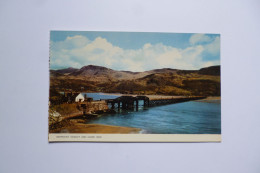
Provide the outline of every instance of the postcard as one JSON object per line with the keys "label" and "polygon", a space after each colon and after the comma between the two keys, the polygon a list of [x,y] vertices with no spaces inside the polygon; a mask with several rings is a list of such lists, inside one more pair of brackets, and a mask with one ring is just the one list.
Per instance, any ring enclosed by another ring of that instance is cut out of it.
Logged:
{"label": "postcard", "polygon": [[182,33],[131,32],[70,31],[50,31],[50,63],[49,68],[50,76],[49,99],[49,142],[60,142],[64,141],[87,142],[221,142],[221,101],[220,34]]}

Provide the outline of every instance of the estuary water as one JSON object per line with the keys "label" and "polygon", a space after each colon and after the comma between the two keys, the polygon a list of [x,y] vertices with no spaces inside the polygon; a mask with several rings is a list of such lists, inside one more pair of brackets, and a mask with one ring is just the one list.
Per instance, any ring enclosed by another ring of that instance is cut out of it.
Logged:
{"label": "estuary water", "polygon": [[[138,103],[140,104],[138,111],[124,111],[122,110],[115,114],[108,114],[104,115],[97,119],[92,120],[88,123],[95,124],[100,124],[120,126],[130,127],[141,128],[143,133],[156,134],[221,134],[221,105],[220,100],[210,100],[206,102],[198,101],[192,101],[181,103],[164,105],[160,106],[150,107],[146,108],[142,106],[141,107],[142,103]],[[94,100],[105,99],[112,99],[120,96],[117,95],[110,95],[99,93],[87,93],[88,97],[93,97]]]}

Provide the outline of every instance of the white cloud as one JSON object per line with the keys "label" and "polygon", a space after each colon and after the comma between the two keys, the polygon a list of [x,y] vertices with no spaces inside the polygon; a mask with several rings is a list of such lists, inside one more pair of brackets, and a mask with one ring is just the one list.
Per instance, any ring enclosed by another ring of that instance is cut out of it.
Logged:
{"label": "white cloud", "polygon": [[205,48],[208,52],[209,53],[213,55],[217,55],[220,54],[220,37],[217,37],[214,39],[215,40],[205,46]]}
{"label": "white cloud", "polygon": [[189,40],[192,45],[196,44],[197,43],[201,43],[210,42],[211,40],[212,39],[208,36],[204,34],[193,34],[190,38],[190,40]]}
{"label": "white cloud", "polygon": [[72,50],[70,49],[80,48],[84,46],[89,43],[90,43],[90,40],[89,39],[85,37],[80,35],[78,35],[71,37],[67,37],[64,41],[60,41],[53,43],[55,42],[51,42],[52,49],[55,50],[67,49]]}
{"label": "white cloud", "polygon": [[[66,40],[58,42],[51,42],[52,46],[51,59],[51,68],[73,67],[78,68],[89,64],[103,66],[117,70],[143,71],[161,68],[191,69],[198,69],[204,67],[207,65],[215,65],[219,63],[219,61],[204,61],[201,54],[206,51],[213,54],[219,52],[219,38],[217,38],[209,44],[203,45],[195,45],[183,49],[167,46],[161,43],[153,44],[148,43],[139,49],[136,50],[132,49],[123,49],[110,43],[105,38],[97,37],[95,40],[91,41],[87,38],[83,36],[75,36],[73,37],[68,37]],[[193,42],[196,42],[193,37]]]}

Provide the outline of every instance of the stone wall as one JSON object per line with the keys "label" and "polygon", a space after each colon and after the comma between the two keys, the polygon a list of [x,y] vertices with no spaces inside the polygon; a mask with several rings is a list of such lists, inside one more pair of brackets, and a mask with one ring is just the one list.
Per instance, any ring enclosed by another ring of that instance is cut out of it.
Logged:
{"label": "stone wall", "polygon": [[95,113],[99,111],[104,111],[109,109],[107,103],[104,101],[91,101],[93,102],[89,102],[87,103],[86,112],[88,114]]}

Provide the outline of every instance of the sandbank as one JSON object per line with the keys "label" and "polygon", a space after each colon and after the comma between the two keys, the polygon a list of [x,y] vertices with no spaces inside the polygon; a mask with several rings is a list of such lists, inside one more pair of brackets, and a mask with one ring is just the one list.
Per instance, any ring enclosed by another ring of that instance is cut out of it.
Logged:
{"label": "sandbank", "polygon": [[54,133],[88,133],[107,134],[136,134],[140,133],[141,129],[139,128],[126,127],[118,126],[107,125],[99,124],[89,124],[77,123],[73,123],[73,125],[66,127],[65,127]]}

